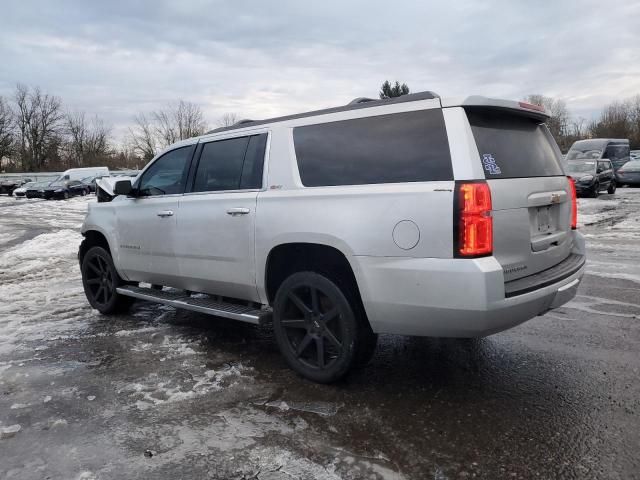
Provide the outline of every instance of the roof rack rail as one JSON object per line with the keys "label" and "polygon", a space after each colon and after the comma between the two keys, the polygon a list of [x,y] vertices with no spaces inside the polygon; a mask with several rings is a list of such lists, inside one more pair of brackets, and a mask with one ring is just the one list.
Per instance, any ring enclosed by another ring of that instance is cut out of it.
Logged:
{"label": "roof rack rail", "polygon": [[354,105],[369,102],[373,101],[375,100],[367,97],[357,97],[348,103],[347,105]]}
{"label": "roof rack rail", "polygon": [[220,127],[207,132],[209,134],[238,129],[247,126],[257,126],[275,122],[290,120],[314,116],[339,112],[392,104],[434,99],[438,99],[441,97],[432,91],[426,91],[422,92],[412,93],[398,97],[383,99],[372,99],[364,97],[359,97],[353,100],[347,105],[302,113],[289,115],[268,119],[252,121],[253,120],[241,120],[233,125],[226,127]]}

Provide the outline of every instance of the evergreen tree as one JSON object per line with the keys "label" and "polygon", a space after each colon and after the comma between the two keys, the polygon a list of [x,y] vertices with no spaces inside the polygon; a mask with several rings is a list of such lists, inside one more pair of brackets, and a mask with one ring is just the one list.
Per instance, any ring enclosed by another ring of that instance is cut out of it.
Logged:
{"label": "evergreen tree", "polygon": [[410,93],[409,87],[404,83],[400,84],[397,80],[393,86],[388,80],[386,80],[382,85],[379,95],[380,99],[393,98],[408,94]]}

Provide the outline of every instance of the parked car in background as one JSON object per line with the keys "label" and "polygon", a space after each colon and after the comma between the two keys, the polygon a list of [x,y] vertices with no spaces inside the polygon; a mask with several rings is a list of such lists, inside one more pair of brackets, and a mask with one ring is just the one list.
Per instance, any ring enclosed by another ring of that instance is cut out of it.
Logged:
{"label": "parked car in background", "polygon": [[53,182],[46,187],[43,192],[43,198],[48,199],[66,199],[71,197],[80,195],[83,196],[89,194],[89,187],[78,180],[69,180],[65,181],[57,181]]}
{"label": "parked car in background", "polygon": [[[585,269],[585,239],[576,231],[577,211],[574,185],[562,169],[560,152],[545,123],[550,116],[543,108],[525,103],[479,97],[443,99],[429,91],[385,100],[358,99],[345,106],[263,121],[241,123],[174,144],[155,157],[133,182],[129,179],[116,181],[111,202],[90,203],[78,257],[88,303],[105,315],[125,311],[136,298],[271,327],[286,362],[303,376],[318,382],[332,382],[344,376],[352,366],[367,364],[375,349],[378,333],[442,337],[482,337],[508,329],[573,299]],[[173,288],[161,290],[139,286],[138,281]]]}
{"label": "parked car in background", "polygon": [[26,196],[26,194],[27,190],[38,183],[34,181],[30,181],[17,188],[13,191],[13,195],[17,197],[22,197]]}
{"label": "parked car in background", "polygon": [[0,194],[6,194],[12,196],[15,189],[20,187],[26,183],[31,182],[31,178],[11,177],[4,177],[0,182]]}
{"label": "parked car in background", "polygon": [[632,160],[624,164],[617,172],[618,180],[621,186],[626,185],[635,186],[640,185],[640,159]]}
{"label": "parked car in background", "polygon": [[569,162],[573,160],[593,160],[606,159],[610,160],[615,174],[620,167],[630,160],[630,148],[628,139],[617,139],[598,138],[592,139],[576,141],[570,149],[567,155],[566,161]]}
{"label": "parked car in background", "polygon": [[27,189],[25,195],[28,198],[44,198],[44,189],[48,187],[51,181],[39,181],[31,184]]}
{"label": "parked car in background", "polygon": [[578,195],[588,195],[593,197],[597,197],[600,191],[605,190],[610,194],[615,193],[616,187],[616,181],[612,165],[610,161],[606,160],[572,160],[567,163],[567,174],[573,178],[575,182],[576,190]]}
{"label": "parked car in background", "polygon": [[83,178],[80,181],[89,188],[90,193],[95,193],[96,191],[96,184],[97,180],[99,177],[94,176],[91,176]]}

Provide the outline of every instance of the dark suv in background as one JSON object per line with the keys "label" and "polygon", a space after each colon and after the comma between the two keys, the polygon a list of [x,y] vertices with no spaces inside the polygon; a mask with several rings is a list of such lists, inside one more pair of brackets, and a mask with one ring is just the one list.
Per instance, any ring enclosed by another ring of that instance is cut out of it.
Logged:
{"label": "dark suv in background", "polygon": [[597,197],[600,191],[605,190],[610,194],[615,193],[616,187],[616,181],[612,163],[608,160],[601,160],[569,160],[567,164],[567,174],[575,180],[575,184],[578,195],[588,195],[593,197]]}

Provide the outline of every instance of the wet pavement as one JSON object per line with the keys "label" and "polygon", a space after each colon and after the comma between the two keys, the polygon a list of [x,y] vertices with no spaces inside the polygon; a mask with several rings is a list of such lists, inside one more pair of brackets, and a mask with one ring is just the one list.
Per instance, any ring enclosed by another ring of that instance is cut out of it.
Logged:
{"label": "wet pavement", "polygon": [[248,479],[407,479],[508,478],[627,479],[640,477],[640,189],[619,189],[616,194],[580,200],[582,230],[587,236],[590,264],[578,296],[570,304],[504,333],[479,340],[451,340],[382,336],[373,363],[336,385],[324,386],[305,381],[286,368],[269,330],[140,302],[126,316],[102,317],[89,307],[83,295],[76,258],[81,221],[90,198],[48,202],[0,197],[0,478],[33,479],[164,479],[175,478]]}

